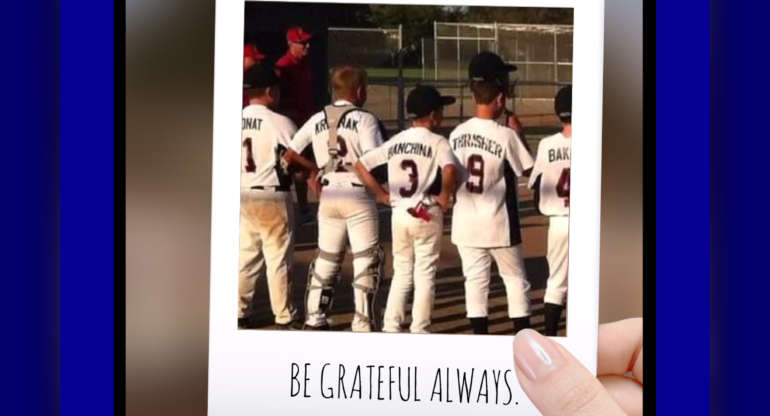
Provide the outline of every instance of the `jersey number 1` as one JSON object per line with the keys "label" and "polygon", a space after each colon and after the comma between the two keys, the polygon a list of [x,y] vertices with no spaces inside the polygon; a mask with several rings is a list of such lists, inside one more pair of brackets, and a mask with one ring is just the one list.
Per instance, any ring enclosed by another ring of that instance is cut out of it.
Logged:
{"label": "jersey number 1", "polygon": [[243,142],[243,147],[246,147],[247,157],[245,169],[246,172],[256,172],[256,165],[253,157],[252,144],[252,138],[246,138]]}
{"label": "jersey number 1", "polygon": [[570,186],[570,168],[564,168],[560,176],[556,186],[556,192],[559,197],[564,198],[564,206],[569,208]]}

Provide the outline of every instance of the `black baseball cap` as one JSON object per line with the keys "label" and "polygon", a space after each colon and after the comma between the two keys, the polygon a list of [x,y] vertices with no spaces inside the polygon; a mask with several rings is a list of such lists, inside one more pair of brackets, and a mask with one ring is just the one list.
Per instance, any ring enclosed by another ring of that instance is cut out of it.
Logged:
{"label": "black baseball cap", "polygon": [[506,64],[499,55],[488,51],[484,51],[476,55],[471,61],[469,67],[469,79],[473,81],[498,81],[506,79],[509,72],[515,71],[517,67],[511,64]]}
{"label": "black baseball cap", "polygon": [[572,86],[570,85],[562,88],[558,91],[554,100],[554,106],[555,112],[560,119],[571,119],[572,92]]}
{"label": "black baseball cap", "polygon": [[244,76],[243,88],[249,89],[252,88],[263,88],[273,86],[279,84],[279,79],[275,71],[274,65],[267,63],[253,66],[248,70]]}
{"label": "black baseball cap", "polygon": [[435,87],[426,85],[419,85],[409,93],[406,105],[408,113],[413,114],[419,118],[427,115],[432,111],[437,110],[441,107],[453,104],[456,98],[449,96],[442,96]]}

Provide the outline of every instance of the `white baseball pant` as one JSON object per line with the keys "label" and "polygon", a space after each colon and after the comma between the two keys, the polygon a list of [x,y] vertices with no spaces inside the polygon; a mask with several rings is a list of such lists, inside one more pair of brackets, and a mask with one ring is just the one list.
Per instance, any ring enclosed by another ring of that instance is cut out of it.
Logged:
{"label": "white baseball pant", "polygon": [[365,188],[340,185],[330,185],[323,188],[320,198],[318,220],[319,228],[318,245],[320,252],[311,272],[306,304],[306,324],[315,327],[327,324],[327,308],[322,306],[326,301],[324,297],[333,296],[334,287],[338,283],[341,264],[348,240],[353,254],[353,282],[355,311],[351,327],[355,332],[367,332],[372,330],[374,302],[382,266],[378,243],[379,238],[378,213],[374,200],[366,193]]}
{"label": "white baseball pant", "polygon": [[391,216],[392,228],[393,274],[385,310],[383,332],[400,332],[402,323],[406,320],[405,310],[408,297],[414,287],[410,333],[427,333],[431,322],[431,314],[435,293],[435,278],[438,266],[443,228],[443,214],[438,206],[433,206],[428,211],[432,216],[430,223],[412,216],[403,208],[394,209]]}
{"label": "white baseball pant", "polygon": [[549,274],[544,298],[544,302],[560,305],[564,305],[567,292],[568,264],[568,246],[569,216],[550,216],[547,241],[547,259],[549,267]]}
{"label": "white baseball pant", "polygon": [[522,244],[513,246],[494,248],[481,248],[458,246],[459,255],[460,253],[465,283],[466,309],[468,318],[488,317],[488,305],[489,285],[491,274],[491,261],[494,259],[505,286],[508,304],[508,314],[510,318],[518,318],[530,315],[529,302],[527,295],[530,285],[526,278],[526,273],[523,259]]}
{"label": "white baseball pant", "polygon": [[291,270],[293,266],[293,238],[294,211],[291,198],[288,192],[279,192],[256,190],[242,190],[241,195],[240,218],[239,287],[239,318],[246,317],[252,313],[251,308],[257,279],[266,273],[271,307],[277,324],[286,324],[293,321],[296,311],[291,301]]}

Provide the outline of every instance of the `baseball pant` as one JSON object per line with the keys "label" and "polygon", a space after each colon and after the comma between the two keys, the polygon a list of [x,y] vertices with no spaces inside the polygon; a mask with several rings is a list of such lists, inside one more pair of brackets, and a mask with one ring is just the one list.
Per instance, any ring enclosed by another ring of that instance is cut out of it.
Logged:
{"label": "baseball pant", "polygon": [[409,332],[416,333],[427,333],[431,322],[431,314],[435,293],[435,277],[438,266],[443,228],[443,214],[437,205],[428,210],[432,217],[430,223],[412,216],[403,208],[397,208],[392,211],[392,225],[393,273],[385,311],[383,332],[400,332],[402,323],[406,320],[405,310],[408,297],[414,288],[412,307],[412,321]]}
{"label": "baseball pant", "polygon": [[266,273],[271,307],[277,324],[287,324],[293,320],[296,312],[291,300],[291,271],[293,264],[293,210],[291,198],[288,192],[279,192],[252,190],[243,190],[241,194],[240,223],[239,284],[239,318],[247,317],[252,313],[251,308],[257,279]]}
{"label": "baseball pant", "polygon": [[526,278],[526,273],[523,260],[522,245],[494,248],[481,248],[458,246],[458,250],[461,257],[462,267],[465,278],[466,309],[468,318],[488,317],[488,305],[489,285],[491,274],[491,261],[494,259],[505,286],[508,304],[508,314],[510,318],[517,318],[529,316],[529,300],[527,295],[530,285]]}
{"label": "baseball pant", "polygon": [[560,305],[564,305],[566,300],[567,288],[568,264],[568,246],[569,216],[550,216],[547,241],[547,260],[549,267],[549,274],[544,298],[544,302]]}
{"label": "baseball pant", "polygon": [[319,255],[314,264],[314,268],[311,272],[310,283],[307,294],[306,324],[315,327],[327,324],[327,314],[331,300],[326,298],[333,298],[334,287],[338,283],[341,266],[348,240],[353,254],[353,282],[355,311],[351,327],[354,332],[371,332],[374,316],[374,301],[382,266],[378,243],[379,238],[378,213],[375,203],[362,187],[327,186],[323,188],[319,204],[318,228],[318,239]]}

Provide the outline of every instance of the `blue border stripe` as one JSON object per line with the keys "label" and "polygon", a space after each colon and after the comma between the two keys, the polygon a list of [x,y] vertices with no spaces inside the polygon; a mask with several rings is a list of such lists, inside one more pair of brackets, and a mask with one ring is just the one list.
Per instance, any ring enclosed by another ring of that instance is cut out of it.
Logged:
{"label": "blue border stripe", "polygon": [[657,320],[656,349],[657,415],[708,414],[709,408],[709,208],[709,153],[709,113],[710,109],[709,82],[709,3],[698,1],[669,2],[659,1],[657,5],[656,82],[656,201],[657,265],[656,312]]}
{"label": "blue border stripe", "polygon": [[113,159],[114,59],[113,3],[108,1],[67,2],[61,11],[61,343],[61,415],[113,414],[113,329],[113,250],[114,246],[113,231],[114,209],[113,202],[114,174]]}

